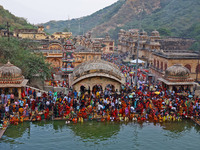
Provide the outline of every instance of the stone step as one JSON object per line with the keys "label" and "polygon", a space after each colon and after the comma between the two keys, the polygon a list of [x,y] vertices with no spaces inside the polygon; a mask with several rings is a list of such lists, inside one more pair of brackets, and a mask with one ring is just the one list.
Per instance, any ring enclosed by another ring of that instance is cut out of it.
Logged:
{"label": "stone step", "polygon": [[37,93],[39,91],[43,93],[48,93],[48,91],[43,90],[33,87],[26,85],[25,87],[29,88],[36,91]]}

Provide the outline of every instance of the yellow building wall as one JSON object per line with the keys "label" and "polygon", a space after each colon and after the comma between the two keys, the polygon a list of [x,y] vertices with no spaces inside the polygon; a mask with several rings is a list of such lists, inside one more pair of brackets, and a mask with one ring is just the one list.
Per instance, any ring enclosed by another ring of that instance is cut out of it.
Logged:
{"label": "yellow building wall", "polygon": [[19,38],[26,39],[33,39],[37,40],[46,39],[47,36],[44,34],[39,34],[25,33],[19,33],[18,36]]}
{"label": "yellow building wall", "polygon": [[63,49],[62,45],[55,43],[57,44],[50,44],[48,48],[50,50],[63,50]]}
{"label": "yellow building wall", "polygon": [[92,53],[75,53],[74,56],[74,61],[76,62],[73,62],[73,66],[75,67],[82,63],[86,61],[91,61],[92,60],[99,59],[97,60],[101,59],[101,55],[99,52],[98,54]]}
{"label": "yellow building wall", "polygon": [[[168,59],[154,55],[153,54],[152,64],[154,67],[154,58],[156,61],[156,69],[157,67],[157,61],[159,61],[159,69],[161,69],[161,62],[163,62],[163,71],[165,71],[165,64],[167,64],[167,68],[176,64],[181,64],[183,66],[190,65],[191,67],[191,77],[194,79],[196,79],[197,74],[196,73],[196,69],[198,64],[198,60],[196,59]],[[158,72],[154,70],[153,72],[158,75],[161,73],[158,73]],[[198,80],[200,80],[200,72],[198,75]]]}

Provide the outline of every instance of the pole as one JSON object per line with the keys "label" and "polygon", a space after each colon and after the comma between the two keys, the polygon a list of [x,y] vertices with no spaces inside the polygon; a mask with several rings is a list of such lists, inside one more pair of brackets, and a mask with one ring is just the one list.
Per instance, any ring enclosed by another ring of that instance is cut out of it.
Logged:
{"label": "pole", "polygon": [[198,62],[196,70],[196,82],[198,82],[198,75],[200,67],[199,66],[200,53],[199,51],[198,58]]}
{"label": "pole", "polygon": [[[136,59],[136,70],[135,74],[136,72],[135,77],[135,85],[137,89],[137,79],[138,65],[138,53],[140,46],[140,42],[139,44],[140,39],[140,35],[141,23],[141,19],[142,15],[141,17],[142,14],[141,14],[139,18],[140,18],[139,23],[138,39],[137,50],[136,54],[137,52],[136,56],[137,54]],[[143,12],[144,5],[142,2],[142,12]]]}
{"label": "pole", "polygon": [[140,34],[140,29],[138,32],[138,42],[136,54],[136,66],[135,79],[135,85],[137,89],[137,79],[138,65],[138,54],[139,48]]}

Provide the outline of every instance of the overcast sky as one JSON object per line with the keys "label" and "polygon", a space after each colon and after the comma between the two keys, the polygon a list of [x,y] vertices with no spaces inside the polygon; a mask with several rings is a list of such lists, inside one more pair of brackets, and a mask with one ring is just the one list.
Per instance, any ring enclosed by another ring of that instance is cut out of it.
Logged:
{"label": "overcast sky", "polygon": [[119,0],[0,0],[0,5],[1,5],[15,15],[19,17],[21,17],[26,18],[28,22],[33,23],[31,24],[43,23],[47,22],[51,20],[67,20],[69,16],[70,19],[74,18],[78,18],[84,16],[89,15],[103,8],[112,4]]}

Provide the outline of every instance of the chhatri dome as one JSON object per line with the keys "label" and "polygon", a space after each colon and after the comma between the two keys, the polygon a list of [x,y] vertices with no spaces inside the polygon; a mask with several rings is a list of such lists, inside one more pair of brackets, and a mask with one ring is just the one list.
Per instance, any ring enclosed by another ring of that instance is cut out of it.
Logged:
{"label": "chhatri dome", "polygon": [[165,72],[165,78],[172,80],[182,80],[189,79],[190,77],[190,71],[185,67],[180,64],[176,64],[168,68]]}
{"label": "chhatri dome", "polygon": [[81,64],[76,67],[73,72],[73,77],[78,77],[84,74],[88,74],[89,71],[97,72],[101,72],[101,73],[105,72],[106,73],[114,76],[120,79],[124,76],[122,74],[118,67],[114,64],[107,61],[99,60],[91,60],[93,61],[88,61]]}
{"label": "chhatri dome", "polygon": [[158,79],[158,80],[162,82],[163,86],[167,87],[168,89],[173,90],[173,89],[176,90],[180,88],[180,87],[185,88],[190,88],[192,91],[192,87],[193,88],[195,84],[194,79],[190,77],[190,71],[185,67],[179,64],[176,64],[166,69],[165,74],[163,77]]}
{"label": "chhatri dome", "polygon": [[112,86],[112,89],[115,90],[120,90],[122,84],[125,84],[125,78],[121,71],[120,70],[117,65],[114,64],[107,61],[101,60],[90,60],[92,61],[87,61],[75,67],[73,72],[70,76],[69,83],[70,86],[73,86],[73,89],[77,91],[84,91],[85,88],[91,88],[91,90],[95,90],[97,85],[101,87],[102,87],[103,91],[108,85]]}
{"label": "chhatri dome", "polygon": [[15,66],[8,61],[7,64],[6,64],[1,67],[0,68],[0,87],[21,87],[26,85],[28,81],[29,80],[24,79],[24,76],[22,74],[22,70],[19,68]]}

